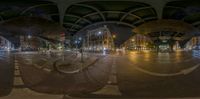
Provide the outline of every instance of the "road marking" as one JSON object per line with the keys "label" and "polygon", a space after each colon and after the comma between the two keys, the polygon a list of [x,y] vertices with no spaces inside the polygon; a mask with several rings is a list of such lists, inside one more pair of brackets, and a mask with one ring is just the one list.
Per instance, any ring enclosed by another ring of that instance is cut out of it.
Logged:
{"label": "road marking", "polygon": [[198,65],[194,65],[193,67],[181,70],[180,72],[168,74],[160,73],[152,72],[144,69],[137,66],[134,66],[135,69],[139,71],[149,75],[156,76],[167,77],[172,76],[185,75],[189,74],[195,70],[200,66],[200,64],[196,64]]}
{"label": "road marking", "polygon": [[19,85],[24,85],[24,83],[21,77],[15,77],[14,80],[14,86]]}
{"label": "road marking", "polygon": [[194,59],[195,58],[192,58],[184,60],[184,62],[188,62]]}
{"label": "road marking", "polygon": [[20,75],[20,71],[19,70],[15,70],[14,75]]}
{"label": "road marking", "polygon": [[117,84],[116,69],[116,59],[115,58],[117,57],[113,57],[114,59],[113,58],[113,63],[111,67],[111,72],[109,76],[109,81],[108,79],[107,85],[105,85],[102,89],[92,93],[92,94],[103,95],[114,95],[121,96],[122,94],[119,89],[118,85]]}
{"label": "road marking", "polygon": [[18,87],[21,88],[25,88],[21,86],[24,86],[24,83],[21,77],[21,73],[20,72],[18,60],[13,61],[16,63],[14,63],[15,65],[14,78],[14,84],[13,84],[15,88],[17,85],[17,89]]}
{"label": "road marking", "polygon": [[47,68],[42,69],[47,72],[51,72],[51,69]]}

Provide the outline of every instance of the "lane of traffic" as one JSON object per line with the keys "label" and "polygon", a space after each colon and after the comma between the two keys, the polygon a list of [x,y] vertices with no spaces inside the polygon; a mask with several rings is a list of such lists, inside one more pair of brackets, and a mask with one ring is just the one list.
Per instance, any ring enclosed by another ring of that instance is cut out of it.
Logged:
{"label": "lane of traffic", "polygon": [[[166,61],[172,62],[170,63],[163,63],[158,59],[154,59],[159,57],[159,56],[153,53],[149,53],[149,57],[148,57],[150,61],[145,61],[142,57],[146,56],[142,54],[137,54],[140,58],[139,60],[136,53],[135,55],[134,53],[134,59],[138,61],[131,61],[127,55],[118,57],[116,63],[117,61],[117,69],[118,75],[117,75],[119,86],[119,88],[124,95],[135,97],[171,97],[198,96],[197,92],[200,92],[200,87],[199,82],[200,80],[198,76],[200,72],[199,63],[200,59],[196,58],[193,58],[192,53],[189,54],[188,52],[183,52],[177,57],[174,55],[178,53],[169,54],[169,56],[166,54],[162,56],[165,59],[170,59]],[[179,60],[183,62],[175,63],[170,60]],[[142,69],[148,71],[146,72],[138,69],[138,68]],[[156,74],[151,74],[148,72],[154,73]],[[174,73],[178,73],[174,75],[172,75]],[[188,61],[187,59],[192,59]],[[165,75],[163,77],[163,74],[167,74]]]}

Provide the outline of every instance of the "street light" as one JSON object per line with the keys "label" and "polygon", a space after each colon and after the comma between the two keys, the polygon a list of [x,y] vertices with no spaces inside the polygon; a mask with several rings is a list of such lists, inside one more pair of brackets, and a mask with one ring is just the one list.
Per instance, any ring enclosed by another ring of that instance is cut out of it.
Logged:
{"label": "street light", "polygon": [[29,33],[28,38],[29,39],[33,38],[32,37]]}
{"label": "street light", "polygon": [[98,35],[101,35],[103,33],[100,31],[99,30]]}
{"label": "street light", "polygon": [[112,37],[113,37],[114,40],[116,37],[115,33]]}
{"label": "street light", "polygon": [[83,39],[80,37],[77,39],[80,41]]}

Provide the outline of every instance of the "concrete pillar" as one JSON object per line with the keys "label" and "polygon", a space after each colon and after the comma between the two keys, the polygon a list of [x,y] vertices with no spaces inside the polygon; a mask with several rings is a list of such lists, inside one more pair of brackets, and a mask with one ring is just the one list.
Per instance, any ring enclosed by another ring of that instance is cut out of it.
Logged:
{"label": "concrete pillar", "polygon": [[64,19],[67,8],[69,7],[68,0],[58,0],[56,3],[58,8],[59,16],[60,25],[62,26],[63,24]]}

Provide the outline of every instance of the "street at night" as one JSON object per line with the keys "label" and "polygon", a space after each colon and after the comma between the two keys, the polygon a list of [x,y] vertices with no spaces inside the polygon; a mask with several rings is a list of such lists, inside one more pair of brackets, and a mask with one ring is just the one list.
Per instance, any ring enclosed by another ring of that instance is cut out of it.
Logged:
{"label": "street at night", "polygon": [[200,99],[200,0],[1,0],[0,3],[0,99]]}
{"label": "street at night", "polygon": [[162,53],[140,52],[131,52],[127,55],[121,57],[121,56],[117,58],[117,72],[118,84],[119,88],[123,94],[138,97],[163,97],[161,98],[168,97],[192,97],[197,96],[199,95],[195,93],[198,93],[200,89],[199,82],[200,81],[198,76],[200,68],[198,68],[200,65],[199,60],[200,62],[200,58],[199,56],[197,57],[193,56],[192,52],[182,51],[178,51],[170,54],[168,53]]}

